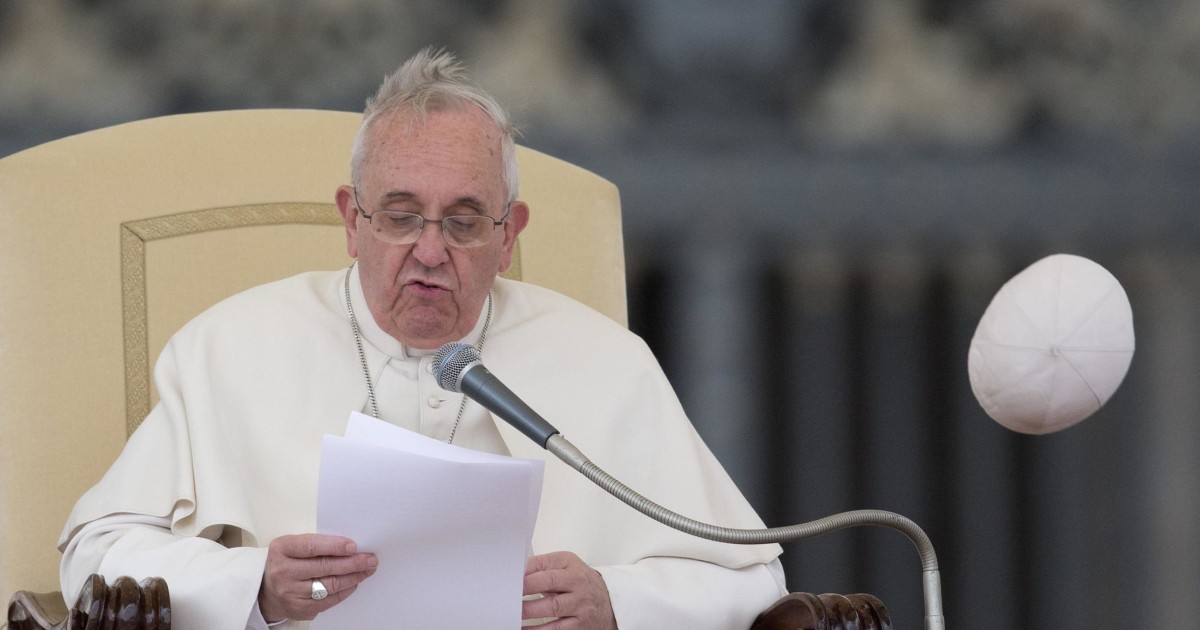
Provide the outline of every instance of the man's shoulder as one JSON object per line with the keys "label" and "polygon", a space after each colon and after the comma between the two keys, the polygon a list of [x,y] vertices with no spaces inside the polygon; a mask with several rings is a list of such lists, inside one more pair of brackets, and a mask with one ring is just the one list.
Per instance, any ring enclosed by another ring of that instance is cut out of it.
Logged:
{"label": "man's shoulder", "polygon": [[494,288],[500,307],[500,311],[521,321],[568,320],[574,328],[582,327],[608,330],[615,333],[628,332],[625,327],[603,314],[571,297],[547,288],[530,283],[502,278],[497,278]]}
{"label": "man's shoulder", "polygon": [[523,345],[522,354],[529,355],[538,347],[552,354],[559,353],[568,348],[587,353],[598,360],[608,356],[616,358],[649,357],[649,350],[642,339],[620,323],[579,301],[550,289],[528,283],[500,278],[494,286],[497,299],[497,333],[507,341]]}
{"label": "man's shoulder", "polygon": [[275,327],[316,315],[334,313],[336,309],[336,294],[339,280],[345,271],[312,271],[269,282],[252,287],[225,298],[203,311],[182,328],[179,332],[194,334],[217,331],[232,327],[255,329],[263,327]]}

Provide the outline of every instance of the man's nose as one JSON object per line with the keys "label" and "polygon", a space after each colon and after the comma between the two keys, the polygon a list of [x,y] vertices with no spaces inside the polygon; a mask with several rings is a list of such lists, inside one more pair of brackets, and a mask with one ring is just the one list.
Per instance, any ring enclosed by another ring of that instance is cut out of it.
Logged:
{"label": "man's nose", "polygon": [[445,241],[440,223],[426,222],[413,246],[413,254],[424,266],[433,267],[443,263],[449,259],[448,252],[448,246]]}

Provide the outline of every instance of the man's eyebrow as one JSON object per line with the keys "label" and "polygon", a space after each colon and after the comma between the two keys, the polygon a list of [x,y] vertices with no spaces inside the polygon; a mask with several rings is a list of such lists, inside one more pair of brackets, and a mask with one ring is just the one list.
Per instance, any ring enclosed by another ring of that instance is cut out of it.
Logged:
{"label": "man's eyebrow", "polygon": [[481,200],[476,197],[467,195],[469,196],[458,197],[455,201],[455,205],[471,207],[482,213],[486,213],[486,204]]}
{"label": "man's eyebrow", "polygon": [[[452,205],[457,206],[465,206],[473,208],[482,213],[486,213],[486,204],[480,199],[472,195],[465,195],[455,199]],[[409,191],[399,190],[390,191],[382,195],[382,201],[386,203],[394,201],[411,201],[417,199],[417,195]]]}

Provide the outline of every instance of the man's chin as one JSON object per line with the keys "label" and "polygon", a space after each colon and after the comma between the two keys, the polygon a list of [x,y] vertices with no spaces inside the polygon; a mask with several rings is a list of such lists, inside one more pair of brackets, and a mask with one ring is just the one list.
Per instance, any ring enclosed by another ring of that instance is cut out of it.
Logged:
{"label": "man's chin", "polygon": [[417,342],[403,342],[406,347],[418,350],[426,350],[431,351],[439,349],[441,346],[455,340],[449,339],[443,342],[437,342],[424,340],[420,340]]}
{"label": "man's chin", "polygon": [[454,325],[454,321],[439,312],[437,317],[407,317],[402,321],[398,322],[397,330],[392,335],[407,346],[420,349],[436,349],[445,343],[459,340],[463,335],[456,332]]}

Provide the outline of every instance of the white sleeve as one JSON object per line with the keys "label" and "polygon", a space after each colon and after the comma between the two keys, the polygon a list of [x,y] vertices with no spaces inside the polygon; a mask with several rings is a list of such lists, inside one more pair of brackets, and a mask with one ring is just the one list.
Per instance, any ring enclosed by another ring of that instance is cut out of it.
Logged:
{"label": "white sleeve", "polygon": [[694,629],[728,630],[749,628],[758,615],[787,593],[781,564],[778,558],[767,564],[756,564],[740,569],[731,569],[698,560],[672,557],[651,557],[629,565],[597,567],[605,579],[619,630],[637,630],[684,627]]}
{"label": "white sleeve", "polygon": [[267,549],[252,547],[229,548],[208,537],[179,537],[170,532],[170,519],[130,514],[114,514],[88,523],[73,536],[64,549],[60,572],[60,583],[66,602],[73,604],[88,576],[96,572],[109,580],[125,575],[141,580],[147,577],[161,577],[166,580],[170,597],[173,625],[183,628],[252,628],[259,630],[267,627],[257,607],[257,599],[266,559]]}

